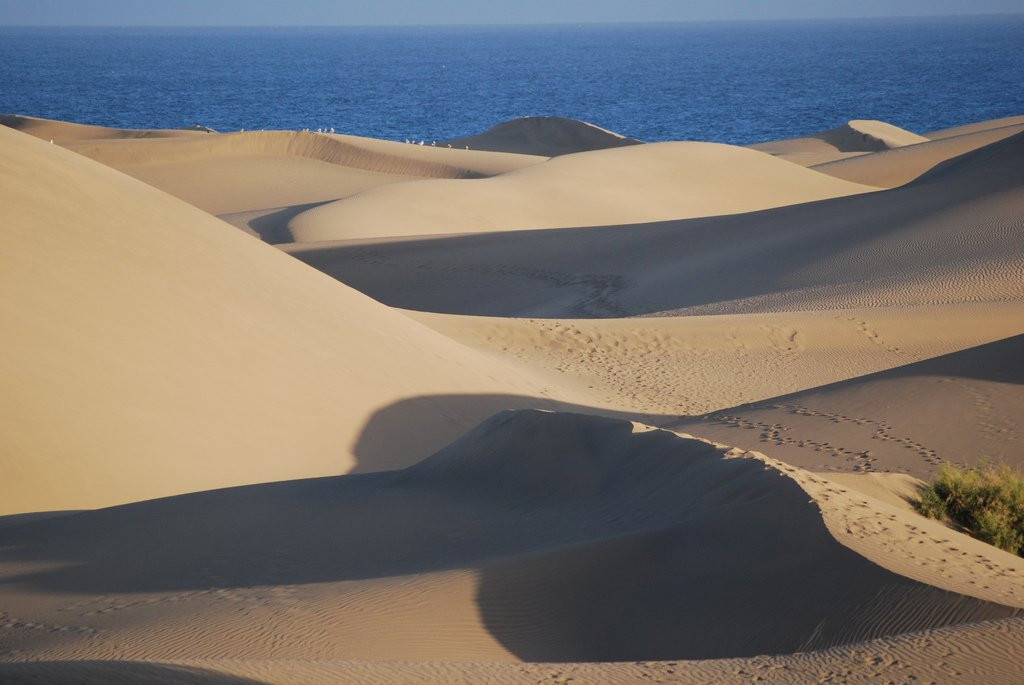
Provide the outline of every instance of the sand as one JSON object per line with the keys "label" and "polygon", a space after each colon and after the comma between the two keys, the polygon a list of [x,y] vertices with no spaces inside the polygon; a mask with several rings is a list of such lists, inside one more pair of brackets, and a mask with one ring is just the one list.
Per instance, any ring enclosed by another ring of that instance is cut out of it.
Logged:
{"label": "sand", "polygon": [[881,122],[854,121],[821,134],[743,148],[705,143],[639,143],[582,122],[540,116],[509,122],[451,148],[306,132],[128,131],[6,116],[0,129],[0,180],[6,247],[0,256],[3,398],[0,405],[0,681],[13,683],[656,682],[1022,682],[1024,669],[1024,560],[915,513],[918,488],[944,463],[971,465],[990,457],[1021,465],[1024,406],[1024,123],[1017,117],[918,135]]}

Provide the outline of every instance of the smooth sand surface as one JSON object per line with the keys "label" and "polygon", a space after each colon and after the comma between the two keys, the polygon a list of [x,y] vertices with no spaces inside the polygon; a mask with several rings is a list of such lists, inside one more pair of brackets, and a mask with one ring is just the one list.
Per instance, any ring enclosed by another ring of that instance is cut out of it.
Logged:
{"label": "smooth sand surface", "polygon": [[576,153],[486,179],[417,181],[380,187],[301,213],[288,223],[296,242],[452,233],[553,228],[639,222],[736,213],[868,192],[877,188],[851,183],[743,148],[719,144],[678,142],[650,144]]}
{"label": "smooth sand surface", "polygon": [[555,116],[525,117],[502,123],[480,134],[453,139],[444,143],[454,147],[545,156],[549,157],[585,151],[635,145],[642,142],[589,123]]}
{"label": "smooth sand surface", "polygon": [[0,514],[94,507],[195,490],[287,478],[342,473],[359,464],[364,470],[413,463],[496,409],[486,403],[448,403],[443,416],[409,409],[391,441],[404,448],[386,455],[360,442],[368,421],[377,412],[405,399],[453,395],[545,395],[545,385],[499,360],[478,355],[184,203],[96,162],[7,128],[0,128],[5,247],[0,256],[0,279],[5,295],[0,305],[5,354],[0,359],[0,375],[5,379],[0,424],[4,478]]}
{"label": "smooth sand surface", "polygon": [[0,253],[3,399],[0,426],[3,507],[0,511],[0,683],[638,682],[1023,682],[1024,561],[914,512],[918,490],[942,463],[975,464],[987,457],[1022,465],[1024,395],[1024,135],[1013,117],[918,136],[881,122],[856,121],[831,131],[754,150],[699,143],[646,144],[576,152],[618,139],[585,123],[543,118],[496,127],[476,143],[544,154],[532,156],[301,132],[190,133],[169,137],[7,117],[43,141],[0,127],[0,192],[6,250]]}

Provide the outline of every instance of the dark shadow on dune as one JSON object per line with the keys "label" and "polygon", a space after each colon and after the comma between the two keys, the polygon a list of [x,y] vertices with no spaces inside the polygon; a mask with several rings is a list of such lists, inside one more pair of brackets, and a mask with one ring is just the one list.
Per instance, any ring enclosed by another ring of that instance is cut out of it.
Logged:
{"label": "dark shadow on dune", "polygon": [[150,685],[261,685],[265,682],[196,667],[154,662],[131,661],[69,660],[65,661],[44,661],[0,663],[0,681],[8,685],[114,685],[118,683],[132,684],[143,683]]}
{"label": "dark shadow on dune", "polygon": [[[588,318],[632,316],[663,312],[711,313],[777,307],[790,292],[838,294],[866,281],[897,289],[910,259],[922,269],[976,269],[978,261],[1019,253],[1021,247],[1007,226],[1018,220],[1020,203],[1005,200],[1024,186],[1024,132],[945,162],[909,184],[894,189],[734,215],[629,225],[513,231],[433,238],[312,244],[293,256],[388,305],[414,310],[471,315]],[[951,211],[963,220],[943,220],[941,230],[923,230],[936,217],[948,217]],[[842,255],[856,255],[844,263]]]}
{"label": "dark shadow on dune", "polygon": [[[416,397],[397,402],[374,413],[363,429],[354,448],[358,463],[353,473],[367,473],[401,467],[409,462],[403,452],[409,428],[427,417],[474,416],[481,420],[502,410],[533,408],[579,412],[634,421],[700,435],[700,423],[708,416],[696,416],[619,412],[523,396],[503,395],[445,395]],[[918,377],[945,377],[1024,385],[1024,334],[968,349],[799,392],[716,411],[711,415],[739,413],[760,406],[798,403],[802,398],[865,385],[882,380]],[[435,427],[435,435],[440,435],[440,443],[454,440],[471,427],[453,423]],[[948,417],[923,415],[921,421],[945,422]],[[948,392],[963,392],[954,385]]]}
{"label": "dark shadow on dune", "polygon": [[375,412],[365,425],[353,449],[357,462],[352,474],[370,473],[401,468],[411,463],[406,453],[410,427],[422,423],[427,416],[431,422],[432,436],[438,444],[453,442],[476,424],[464,425],[460,422],[445,422],[451,417],[473,417],[477,423],[504,410],[533,409],[575,412],[634,421],[655,425],[677,418],[655,414],[622,412],[528,396],[479,394],[481,395],[436,395],[415,397],[396,402]]}
{"label": "dark shadow on dune", "polygon": [[[26,590],[94,595],[155,592],[178,601],[216,602],[221,588],[255,588],[391,577],[453,569],[480,568],[478,600],[484,623],[497,640],[522,659],[543,661],[707,658],[809,649],[917,628],[1016,615],[1013,609],[938,590],[885,572],[838,544],[825,530],[820,515],[797,484],[749,459],[723,459],[714,446],[661,431],[635,432],[629,422],[584,414],[517,411],[498,414],[424,461],[402,470],[255,485],[178,496],[39,521],[0,530],[0,561],[33,568],[3,581]],[[433,401],[509,407],[518,398],[461,397]],[[404,408],[393,408],[374,431],[398,430]]]}
{"label": "dark shadow on dune", "polygon": [[[497,562],[482,570],[476,599],[488,630],[512,653],[525,661],[618,661],[725,658],[810,651],[934,627],[997,617],[1019,615],[1019,611],[935,588],[882,569],[835,541],[797,484],[787,481],[764,489],[755,497],[743,492],[689,512],[664,528]],[[681,494],[687,492],[686,482],[674,483]],[[749,463],[738,466],[737,472],[757,467]],[[735,472],[733,483],[745,474]]]}
{"label": "dark shadow on dune", "polygon": [[[253,231],[264,241],[271,244],[285,244],[293,242],[293,238],[288,226],[289,222],[296,216],[306,211],[336,201],[334,199],[294,205],[280,208],[244,221],[244,225]],[[252,214],[252,212],[243,212],[235,214],[224,215],[220,218],[230,218],[235,217],[239,214]]]}
{"label": "dark shadow on dune", "polygon": [[608,131],[581,121],[554,116],[531,116],[503,122],[480,134],[457,138],[445,142],[457,148],[466,147],[470,149],[546,156],[550,157],[586,151],[619,147],[641,144],[641,141]]}
{"label": "dark shadow on dune", "polygon": [[0,529],[7,528],[48,519],[76,514],[86,510],[59,510],[55,511],[36,512],[20,514],[16,514],[0,516]]}

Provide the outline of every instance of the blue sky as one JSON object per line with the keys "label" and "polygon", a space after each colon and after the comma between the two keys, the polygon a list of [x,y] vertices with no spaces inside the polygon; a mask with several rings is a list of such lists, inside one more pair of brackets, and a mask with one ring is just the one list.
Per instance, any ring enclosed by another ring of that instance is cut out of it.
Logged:
{"label": "blue sky", "polygon": [[1024,13],[1024,0],[511,0],[74,0],[0,0],[0,25],[377,25],[551,23],[646,21],[679,21],[906,16],[963,14]]}

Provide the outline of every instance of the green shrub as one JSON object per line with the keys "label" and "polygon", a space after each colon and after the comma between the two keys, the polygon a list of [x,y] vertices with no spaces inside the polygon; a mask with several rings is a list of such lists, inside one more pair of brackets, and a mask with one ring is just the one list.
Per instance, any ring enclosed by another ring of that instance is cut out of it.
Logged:
{"label": "green shrub", "polygon": [[948,465],[944,466],[933,481],[922,489],[920,501],[916,504],[918,511],[928,517],[951,521],[963,527],[975,537],[1012,553],[1024,556],[1024,474],[1006,465],[983,464],[976,467],[964,469]]}

